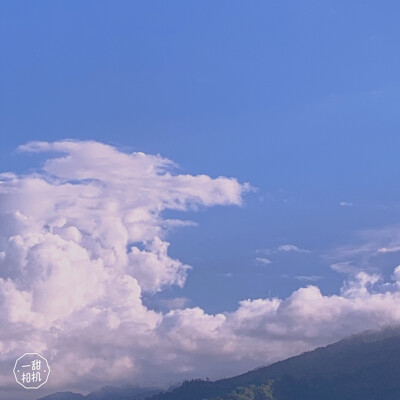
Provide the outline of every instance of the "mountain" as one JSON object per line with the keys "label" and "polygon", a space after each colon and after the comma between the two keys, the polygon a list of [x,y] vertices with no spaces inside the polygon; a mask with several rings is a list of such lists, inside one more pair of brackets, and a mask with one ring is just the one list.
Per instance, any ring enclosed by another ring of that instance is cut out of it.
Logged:
{"label": "mountain", "polygon": [[159,392],[159,389],[153,389],[136,387],[128,386],[120,388],[115,387],[111,386],[107,386],[96,391],[89,393],[85,398],[85,400],[107,400],[111,399],[120,400],[141,400],[146,398]]}
{"label": "mountain", "polygon": [[198,400],[400,400],[400,328],[395,327],[377,331],[370,331],[344,339],[334,344],[311,351],[238,376],[213,382],[200,379],[185,382],[180,386],[164,393],[154,389],[142,389],[135,387],[116,388],[112,387],[105,387],[86,396],[67,392],[50,395],[38,400]]}
{"label": "mountain", "polygon": [[181,386],[171,391],[153,396],[149,400],[334,400],[400,400],[400,328],[389,328],[378,332],[368,332],[348,338],[334,344],[311,351],[268,366],[231,378],[212,382],[200,380],[187,381]]}
{"label": "mountain", "polygon": [[71,392],[58,392],[53,394],[45,396],[37,400],[84,400],[85,396],[84,395]]}
{"label": "mountain", "polygon": [[107,386],[99,389],[99,390],[92,392],[85,396],[81,394],[69,392],[60,392],[56,393],[43,397],[37,400],[142,400],[148,397],[160,392],[160,389],[144,388],[131,386],[119,387]]}

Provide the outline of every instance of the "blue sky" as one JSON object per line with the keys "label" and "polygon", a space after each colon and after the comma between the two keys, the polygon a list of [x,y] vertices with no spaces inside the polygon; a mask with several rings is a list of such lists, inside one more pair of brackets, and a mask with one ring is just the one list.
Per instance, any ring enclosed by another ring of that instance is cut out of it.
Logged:
{"label": "blue sky", "polygon": [[[31,140],[92,139],[133,150],[162,155],[176,162],[184,173],[236,177],[242,182],[250,182],[259,191],[246,195],[244,207],[221,207],[184,215],[200,225],[180,229],[170,235],[171,255],[193,266],[184,289],[174,288],[160,296],[182,296],[211,313],[235,309],[239,300],[274,296],[285,297],[306,283],[295,276],[319,276],[318,285],[325,294],[338,293],[344,277],[329,267],[333,260],[326,257],[339,247],[357,243],[359,230],[383,228],[398,222],[400,192],[398,158],[400,120],[398,116],[400,59],[398,49],[400,4],[395,1],[170,1],[1,1],[0,127],[1,131],[0,170],[22,172],[40,160],[40,156],[22,156],[15,151],[16,147]],[[278,252],[274,249],[283,244],[293,244],[310,252]],[[398,263],[395,254],[379,263],[384,272]],[[256,257],[270,258],[271,264],[257,264]]]}

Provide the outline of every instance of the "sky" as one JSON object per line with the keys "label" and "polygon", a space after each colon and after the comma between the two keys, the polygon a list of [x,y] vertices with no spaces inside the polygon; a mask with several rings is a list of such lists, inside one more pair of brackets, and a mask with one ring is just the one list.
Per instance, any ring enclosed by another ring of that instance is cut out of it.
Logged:
{"label": "sky", "polygon": [[[339,339],[362,330],[399,322],[400,198],[398,158],[400,89],[398,48],[400,3],[393,1],[177,1],[34,1],[4,0],[0,2],[0,321],[0,385],[10,399],[35,399],[35,395],[17,388],[9,371],[22,348],[47,354],[55,371],[45,390],[92,390],[103,382],[122,383],[128,380],[164,386],[189,377],[223,378]],[[117,332],[126,347],[117,349],[114,340]],[[177,367],[173,373],[168,366],[172,359]],[[95,336],[96,347],[86,345]],[[104,364],[103,375],[95,369]]]}

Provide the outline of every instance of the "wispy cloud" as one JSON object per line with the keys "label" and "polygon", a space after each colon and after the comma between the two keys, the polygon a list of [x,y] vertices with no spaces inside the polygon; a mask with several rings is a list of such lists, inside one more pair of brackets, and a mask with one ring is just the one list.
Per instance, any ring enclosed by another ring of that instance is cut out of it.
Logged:
{"label": "wispy cloud", "polygon": [[353,203],[345,201],[341,201],[343,202],[340,202],[340,206],[345,207],[352,207],[353,205]]}
{"label": "wispy cloud", "polygon": [[304,253],[310,253],[310,251],[302,248],[299,248],[298,246],[291,244],[284,244],[277,247],[277,249],[278,252],[287,252]]}
{"label": "wispy cloud", "polygon": [[299,275],[294,277],[295,279],[301,281],[316,282],[322,279],[322,276],[316,275]]}
{"label": "wispy cloud", "polygon": [[381,253],[390,253],[399,252],[400,250],[400,246],[395,246],[393,247],[388,247],[390,248],[383,247],[378,249],[378,252]]}
{"label": "wispy cloud", "polygon": [[282,244],[273,249],[269,248],[263,249],[258,249],[257,248],[256,253],[266,255],[270,255],[282,253],[311,253],[311,251],[297,246],[298,245],[290,244]]}
{"label": "wispy cloud", "polygon": [[267,265],[272,263],[273,262],[269,259],[264,257],[257,257],[256,259],[257,263]]}
{"label": "wispy cloud", "polygon": [[360,269],[351,264],[350,260],[345,262],[335,263],[330,265],[330,268],[334,271],[339,273],[348,274],[352,274],[356,273],[360,271]]}
{"label": "wispy cloud", "polygon": [[158,302],[162,305],[171,310],[176,309],[182,309],[188,306],[191,302],[189,298],[185,297],[177,297],[173,298],[167,299],[162,299]]}
{"label": "wispy cloud", "polygon": [[326,253],[323,257],[334,265],[338,264],[340,272],[344,273],[343,265],[357,265],[358,269],[362,269],[367,271],[371,271],[376,268],[374,261],[388,254],[400,252],[400,226],[391,226],[382,228],[358,231],[354,237],[353,242],[344,246],[340,246],[333,249]]}

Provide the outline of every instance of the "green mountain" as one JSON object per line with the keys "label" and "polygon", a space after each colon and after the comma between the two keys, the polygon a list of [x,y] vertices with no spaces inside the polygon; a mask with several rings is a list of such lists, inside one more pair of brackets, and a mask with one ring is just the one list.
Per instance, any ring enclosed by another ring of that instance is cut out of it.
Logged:
{"label": "green mountain", "polygon": [[339,400],[400,400],[400,330],[396,328],[389,328],[379,332],[368,332],[348,338],[336,343],[244,374],[236,377],[213,382],[201,380],[187,381],[181,386],[171,391],[152,396],[149,400]]}

